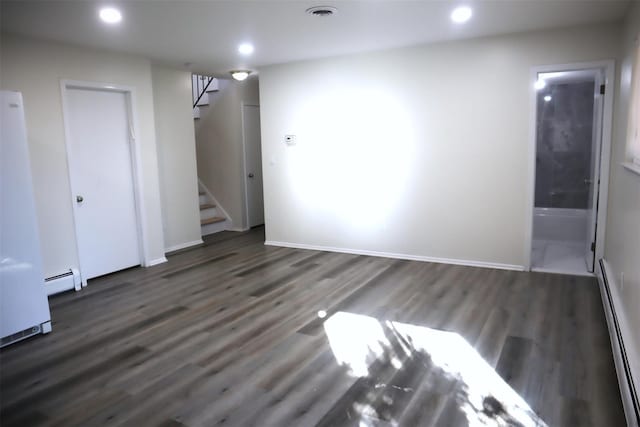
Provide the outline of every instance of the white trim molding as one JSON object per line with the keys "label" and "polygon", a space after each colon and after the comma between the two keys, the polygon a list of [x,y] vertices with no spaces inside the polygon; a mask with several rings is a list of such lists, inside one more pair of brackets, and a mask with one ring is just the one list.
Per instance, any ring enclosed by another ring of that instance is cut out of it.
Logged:
{"label": "white trim molding", "polygon": [[139,258],[141,266],[146,267],[166,262],[166,258],[152,260],[148,243],[148,236],[151,234],[146,219],[146,208],[144,196],[142,165],[141,143],[138,130],[140,129],[137,115],[136,92],[135,87],[109,83],[61,79],[60,84],[65,136],[65,149],[67,157],[67,169],[70,186],[70,196],[73,214],[76,247],[83,287],[87,286],[82,270],[82,257],[78,244],[77,209],[76,204],[73,200],[74,190],[71,168],[73,158],[70,148],[70,140],[69,113],[67,99],[67,90],[71,88],[77,88],[101,91],[124,93],[127,101],[128,118],[130,123],[130,133],[132,164],[132,169],[137,228],[139,245]]}
{"label": "white trim molding", "polygon": [[313,245],[285,242],[267,240],[264,245],[283,247],[341,253],[398,259],[427,262],[467,266],[474,267],[488,268],[505,270],[524,271],[524,266],[518,265],[469,260],[444,258],[416,255],[356,249]]}
{"label": "white trim molding", "polygon": [[164,263],[168,262],[167,258],[164,255],[163,257],[151,260],[146,263],[145,263],[144,267],[151,267]]}
{"label": "white trim molding", "polygon": [[250,230],[250,227],[243,228],[235,227],[236,228],[231,228],[227,231],[240,232],[245,232]]}
{"label": "white trim molding", "polygon": [[165,254],[166,254],[180,250],[203,244],[204,243],[202,239],[192,241],[183,243],[175,245],[165,248]]}
{"label": "white trim molding", "polygon": [[621,302],[623,297],[620,293],[620,288],[610,264],[602,258],[596,267],[597,276],[610,338],[613,355],[627,426],[636,427],[640,426],[640,409],[638,383],[640,379],[640,356],[633,345],[633,332],[628,322]]}

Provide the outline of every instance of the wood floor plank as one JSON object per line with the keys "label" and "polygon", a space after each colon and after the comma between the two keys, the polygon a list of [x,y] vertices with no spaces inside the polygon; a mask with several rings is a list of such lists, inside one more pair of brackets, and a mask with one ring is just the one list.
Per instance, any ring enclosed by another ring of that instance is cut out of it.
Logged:
{"label": "wood floor plank", "polygon": [[[157,425],[170,427],[358,425],[383,426],[453,426],[480,423],[514,423],[497,398],[485,395],[479,407],[467,365],[487,369],[485,382],[507,383],[508,391],[526,402],[532,422],[552,426],[612,426],[625,425],[602,304],[595,279],[489,269],[265,246],[262,227],[243,233],[224,232],[207,237],[203,245],[170,254],[167,263],[148,268],[133,268],[89,281],[89,287],[50,298],[54,332],[0,349],[0,424],[4,426],[124,426]],[[330,327],[330,319],[343,322]]]}

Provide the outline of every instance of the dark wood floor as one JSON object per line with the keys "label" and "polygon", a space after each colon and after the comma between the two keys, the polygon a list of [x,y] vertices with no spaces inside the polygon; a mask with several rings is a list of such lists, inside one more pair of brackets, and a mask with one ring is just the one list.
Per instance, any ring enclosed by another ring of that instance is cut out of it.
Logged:
{"label": "dark wood floor", "polygon": [[53,332],[1,350],[1,426],[73,425],[190,426],[238,425],[249,426],[363,425],[388,426],[540,425],[557,426],[624,426],[624,421],[600,297],[595,279],[535,273],[524,273],[263,246],[263,229],[241,234],[221,233],[207,240],[205,246],[171,256],[168,263],[148,269],[136,268],[91,281],[85,290],[51,298]]}

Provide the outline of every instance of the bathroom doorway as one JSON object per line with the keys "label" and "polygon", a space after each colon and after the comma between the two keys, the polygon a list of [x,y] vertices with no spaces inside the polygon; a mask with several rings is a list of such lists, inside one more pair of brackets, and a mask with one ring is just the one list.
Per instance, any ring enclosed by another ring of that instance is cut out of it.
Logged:
{"label": "bathroom doorway", "polygon": [[606,206],[606,182],[602,178],[604,173],[608,174],[609,135],[611,131],[610,104],[607,94],[608,66],[595,66],[589,67],[547,69],[536,72],[534,81],[535,95],[534,123],[535,159],[532,221],[531,225],[530,268],[534,271],[581,275],[593,275],[595,262],[601,257],[604,230],[598,231]]}

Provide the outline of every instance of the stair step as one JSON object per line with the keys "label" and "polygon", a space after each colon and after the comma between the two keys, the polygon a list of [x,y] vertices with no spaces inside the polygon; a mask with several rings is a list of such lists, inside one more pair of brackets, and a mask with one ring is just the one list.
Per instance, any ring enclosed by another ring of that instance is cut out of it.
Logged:
{"label": "stair step", "polygon": [[214,78],[209,85],[206,90],[206,92],[217,92],[219,89],[218,79]]}
{"label": "stair step", "polygon": [[210,203],[200,204],[200,210],[204,210],[217,207],[215,206],[217,205]]}
{"label": "stair step", "polygon": [[221,217],[211,217],[213,218],[203,219],[201,220],[201,224],[202,226],[206,225],[220,222],[225,221],[225,218]]}
{"label": "stair step", "polygon": [[203,93],[198,100],[196,105],[199,107],[201,106],[205,106],[209,104],[208,99],[208,95],[207,93]]}

